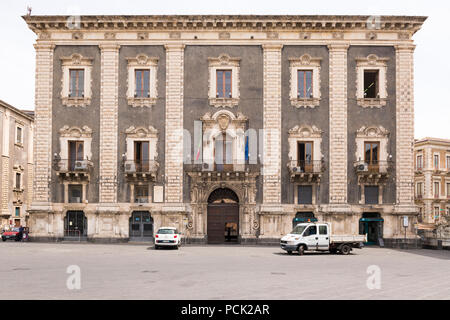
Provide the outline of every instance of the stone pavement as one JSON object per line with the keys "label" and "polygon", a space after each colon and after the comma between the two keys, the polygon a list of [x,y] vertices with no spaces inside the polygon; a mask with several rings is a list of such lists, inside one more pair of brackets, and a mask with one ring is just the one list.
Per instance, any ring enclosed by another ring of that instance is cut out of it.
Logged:
{"label": "stone pavement", "polygon": [[[0,246],[0,299],[450,299],[450,251],[417,250],[403,251],[389,249],[371,248],[357,249],[349,256],[312,253],[304,256],[288,255],[277,247],[211,246],[186,246],[178,250],[155,250],[149,245],[120,245],[28,243],[2,242]],[[81,290],[68,290],[67,279],[75,275],[67,273],[67,268],[74,265],[79,267]],[[366,273],[371,265],[371,270],[380,270],[380,281],[370,282],[375,289],[368,289],[367,279],[373,275]],[[376,289],[378,283],[381,289]]]}

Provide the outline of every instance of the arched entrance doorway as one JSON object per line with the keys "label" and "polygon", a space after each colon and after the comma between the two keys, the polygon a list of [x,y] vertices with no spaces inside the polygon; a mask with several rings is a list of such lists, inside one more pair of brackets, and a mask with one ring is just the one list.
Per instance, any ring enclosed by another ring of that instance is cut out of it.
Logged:
{"label": "arched entrance doorway", "polygon": [[130,219],[130,226],[129,235],[130,241],[153,241],[153,219],[151,216],[149,211],[134,211]]}
{"label": "arched entrance doorway", "polygon": [[224,188],[220,188],[213,191],[208,198],[207,219],[207,238],[209,244],[238,243],[239,239],[239,200],[236,194],[230,189]]}
{"label": "arched entrance doorway", "polygon": [[87,236],[87,219],[83,211],[68,211],[64,219],[64,237],[83,237]]}
{"label": "arched entrance doorway", "polygon": [[379,245],[379,240],[383,238],[383,225],[384,219],[382,219],[380,213],[372,212],[364,213],[360,220],[359,227],[360,234],[367,234],[367,241],[366,245]]}

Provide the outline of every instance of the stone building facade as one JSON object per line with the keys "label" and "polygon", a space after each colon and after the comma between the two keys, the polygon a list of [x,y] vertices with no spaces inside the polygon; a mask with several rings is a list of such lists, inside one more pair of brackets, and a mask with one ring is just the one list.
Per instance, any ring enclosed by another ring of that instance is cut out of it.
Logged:
{"label": "stone building facade", "polygon": [[[418,212],[414,203],[413,134],[414,106],[413,91],[413,35],[422,27],[425,17],[310,16],[28,16],[24,20],[36,34],[36,78],[35,191],[30,215],[32,235],[36,238],[61,239],[67,236],[83,236],[93,241],[122,241],[151,238],[153,229],[163,226],[177,226],[189,241],[259,243],[276,241],[297,222],[312,219],[331,222],[336,233],[369,233],[370,243],[383,239],[386,244],[404,241],[403,216],[416,221]],[[407,241],[414,241],[416,237],[411,223],[406,232]]]}
{"label": "stone building facade", "polygon": [[5,230],[18,225],[26,226],[28,218],[27,211],[30,207],[32,201],[33,189],[33,142],[34,120],[32,112],[22,111],[0,100],[0,146],[1,154],[0,165],[1,171],[0,188],[1,192],[0,199],[0,230]]}
{"label": "stone building facade", "polygon": [[419,208],[420,216],[423,223],[437,223],[443,215],[450,216],[450,140],[446,139],[430,138],[425,138],[415,141],[414,150],[415,178],[415,197],[416,203]]}

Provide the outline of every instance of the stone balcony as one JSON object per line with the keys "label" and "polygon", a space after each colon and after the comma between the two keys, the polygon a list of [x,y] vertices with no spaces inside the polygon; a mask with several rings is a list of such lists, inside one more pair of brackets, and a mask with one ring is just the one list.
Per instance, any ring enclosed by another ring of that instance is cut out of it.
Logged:
{"label": "stone balcony", "polygon": [[157,172],[160,164],[156,161],[152,160],[139,161],[133,160],[127,160],[123,162],[122,168],[125,175],[128,180],[137,180],[144,181],[149,180],[153,181],[156,180]]}
{"label": "stone balcony", "polygon": [[89,181],[90,174],[93,168],[93,162],[87,159],[83,160],[74,160],[63,159],[59,160],[54,160],[54,169],[59,177],[65,180],[79,180],[88,179]]}
{"label": "stone balcony", "polygon": [[259,174],[261,170],[261,165],[257,164],[223,164],[205,163],[200,164],[184,164],[184,170],[191,176],[202,177],[206,177],[218,180],[238,179],[250,176],[255,176]]}
{"label": "stone balcony", "polygon": [[320,181],[323,173],[326,169],[324,161],[321,160],[317,161],[291,161],[287,164],[290,174],[291,180],[295,180],[299,182],[316,182]]}
{"label": "stone balcony", "polygon": [[373,182],[377,182],[383,179],[390,177],[392,172],[394,168],[394,161],[376,161],[369,163],[362,161],[355,161],[354,164],[355,173],[357,174],[359,181],[363,180],[367,182],[371,181]]}

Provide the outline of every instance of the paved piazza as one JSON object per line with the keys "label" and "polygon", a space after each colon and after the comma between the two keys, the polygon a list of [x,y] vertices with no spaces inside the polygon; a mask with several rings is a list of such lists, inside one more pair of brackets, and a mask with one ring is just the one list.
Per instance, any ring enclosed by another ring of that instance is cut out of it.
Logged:
{"label": "paved piazza", "polygon": [[[23,243],[0,243],[0,299],[450,299],[450,251],[417,250],[405,251],[375,248],[356,250],[348,256],[314,253],[303,256],[288,255],[276,247],[208,246],[186,246],[178,250],[154,250],[150,245],[122,245]],[[381,274],[381,289],[368,290],[367,279],[373,275],[367,273],[369,266],[378,266]],[[79,290],[68,290],[67,281],[72,275],[67,272],[67,267],[79,265],[81,286]]]}

